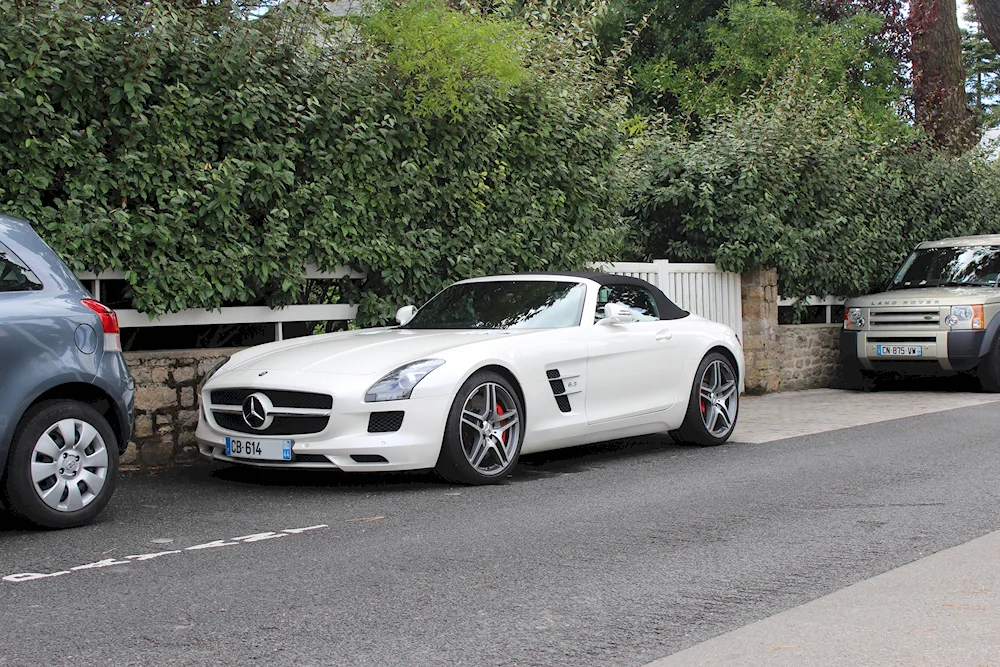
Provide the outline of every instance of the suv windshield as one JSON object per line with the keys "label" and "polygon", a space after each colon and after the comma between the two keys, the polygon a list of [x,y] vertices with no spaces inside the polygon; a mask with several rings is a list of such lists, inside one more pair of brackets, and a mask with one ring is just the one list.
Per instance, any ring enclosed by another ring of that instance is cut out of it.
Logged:
{"label": "suv windshield", "polygon": [[411,321],[402,327],[406,329],[497,329],[520,328],[559,328],[579,325],[586,291],[586,286],[580,283],[555,281],[506,281],[497,281],[467,283],[449,286],[420,309]]}
{"label": "suv windshield", "polygon": [[929,248],[916,250],[907,259],[892,281],[889,289],[899,289],[950,286],[996,286],[1000,277],[1000,246],[961,246],[959,247]]}

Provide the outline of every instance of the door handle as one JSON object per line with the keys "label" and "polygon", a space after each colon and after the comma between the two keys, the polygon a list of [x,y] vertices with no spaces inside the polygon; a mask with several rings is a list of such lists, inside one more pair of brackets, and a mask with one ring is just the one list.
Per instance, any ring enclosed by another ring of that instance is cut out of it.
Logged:
{"label": "door handle", "polygon": [[673,335],[671,331],[667,329],[665,329],[656,333],[655,340],[660,341],[667,341],[672,339]]}

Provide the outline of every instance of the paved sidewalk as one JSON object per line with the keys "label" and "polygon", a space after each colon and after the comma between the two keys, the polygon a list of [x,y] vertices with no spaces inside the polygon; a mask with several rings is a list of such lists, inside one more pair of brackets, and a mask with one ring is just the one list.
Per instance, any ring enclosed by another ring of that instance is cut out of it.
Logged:
{"label": "paved sidewalk", "polygon": [[652,663],[646,667],[730,666],[809,667],[902,666],[1000,666],[1000,531],[927,557],[700,644]]}
{"label": "paved sidewalk", "polygon": [[1000,402],[1000,394],[961,392],[898,391],[868,392],[828,389],[819,389],[742,397],[737,425],[731,442],[760,443],[901,418],[982,404]]}

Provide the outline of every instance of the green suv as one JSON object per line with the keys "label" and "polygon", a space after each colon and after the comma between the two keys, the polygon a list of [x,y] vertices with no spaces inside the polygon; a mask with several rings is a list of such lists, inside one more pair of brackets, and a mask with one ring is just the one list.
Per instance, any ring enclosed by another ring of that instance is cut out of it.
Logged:
{"label": "green suv", "polygon": [[953,238],[922,243],[911,253],[884,292],[850,299],[845,305],[844,326],[841,336],[841,351],[848,383],[858,388],[871,388],[882,373],[926,375],[975,371],[985,391],[1000,391],[1000,286],[1000,235]]}

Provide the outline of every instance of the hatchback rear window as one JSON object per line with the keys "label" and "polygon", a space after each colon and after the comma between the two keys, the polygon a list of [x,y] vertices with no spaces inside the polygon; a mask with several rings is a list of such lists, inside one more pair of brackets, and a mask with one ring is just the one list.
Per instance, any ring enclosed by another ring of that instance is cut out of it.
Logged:
{"label": "hatchback rear window", "polygon": [[0,243],[0,292],[13,292],[42,290],[42,284],[28,267],[11,251]]}

